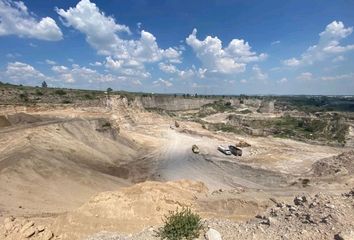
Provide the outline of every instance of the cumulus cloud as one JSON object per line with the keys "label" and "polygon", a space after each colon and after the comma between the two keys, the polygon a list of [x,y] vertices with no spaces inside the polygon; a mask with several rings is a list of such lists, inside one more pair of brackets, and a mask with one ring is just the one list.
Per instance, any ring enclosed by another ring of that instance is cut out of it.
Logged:
{"label": "cumulus cloud", "polygon": [[280,83],[278,84],[283,84],[289,81],[288,80],[285,76],[284,78],[282,78],[276,82]]}
{"label": "cumulus cloud", "polygon": [[91,66],[95,66],[96,67],[104,65],[101,63],[103,62],[99,62],[97,61],[93,63],[88,64]]}
{"label": "cumulus cloud", "polygon": [[337,62],[340,62],[345,60],[344,56],[338,56],[336,57],[331,61],[335,63]]}
{"label": "cumulus cloud", "polygon": [[161,62],[160,64],[159,62],[159,69],[163,72],[170,75],[174,76],[174,77],[179,79],[186,80],[194,78],[198,78],[200,79],[205,78],[206,72],[207,74],[207,69],[201,68],[197,69],[193,64],[191,68],[189,68],[182,70],[175,66],[175,65],[168,63]]}
{"label": "cumulus cloud", "polygon": [[63,35],[60,29],[52,18],[48,17],[45,17],[38,21],[35,16],[30,12],[28,10],[26,6],[23,1],[0,0],[0,36],[9,35],[16,35],[22,37],[40,39],[40,40],[55,41],[61,40]]}
{"label": "cumulus cloud", "polygon": [[45,75],[30,65],[25,63],[16,61],[17,62],[12,62],[8,63],[5,72],[4,71],[5,78],[9,79],[14,82],[20,83],[33,84],[38,84],[40,80],[41,81],[49,79],[45,76]]}
{"label": "cumulus cloud", "polygon": [[60,65],[54,65],[51,69],[55,75],[55,77],[53,81],[57,81],[67,83],[89,83],[112,82],[118,82],[130,80],[123,76],[119,76],[109,73],[103,74],[93,69],[84,66],[80,66],[74,63],[71,67]]}
{"label": "cumulus cloud", "polygon": [[302,54],[300,58],[293,58],[282,61],[284,65],[292,67],[308,64],[312,64],[318,61],[322,61],[331,56],[344,53],[349,51],[354,50],[354,45],[340,45],[341,41],[346,38],[352,33],[353,29],[352,27],[345,27],[342,21],[334,21],[327,25],[324,31],[319,34],[320,38],[319,37],[319,42],[315,45],[310,47]]}
{"label": "cumulus cloud", "polygon": [[218,37],[214,37],[208,36],[203,40],[199,40],[197,37],[197,31],[195,28],[192,33],[186,38],[186,42],[194,51],[203,64],[203,66],[212,72],[227,74],[244,72],[246,67],[246,63],[264,60],[268,55],[261,53],[263,54],[258,55],[254,52],[251,51],[251,48],[248,43],[241,39],[233,39],[226,48],[222,46],[222,41]]}
{"label": "cumulus cloud", "polygon": [[258,65],[256,65],[252,67],[252,70],[254,74],[254,78],[257,80],[260,80],[264,81],[268,78],[268,74],[267,74],[263,72],[262,71]]}
{"label": "cumulus cloud", "polygon": [[295,58],[291,58],[291,59],[284,60],[283,63],[288,66],[295,67],[295,66],[299,66],[301,62],[299,62],[301,61]]}
{"label": "cumulus cloud", "polygon": [[137,63],[142,64],[146,62],[156,62],[165,59],[175,60],[179,58],[181,54],[181,52],[173,48],[161,49],[157,44],[155,36],[149,32],[142,30],[139,39],[127,39],[131,33],[129,27],[125,25],[117,23],[113,17],[107,16],[93,3],[88,0],[81,0],[76,6],[67,10],[61,9],[56,10],[63,20],[64,24],[69,27],[70,26],[76,29],[86,35],[86,41],[102,55],[111,56],[116,59],[128,61],[134,61]]}
{"label": "cumulus cloud", "polygon": [[105,67],[110,70],[114,72],[123,76],[129,77],[140,78],[148,78],[152,75],[145,69],[144,65],[142,65],[137,61],[133,59],[127,60],[117,59],[113,59],[113,58],[109,56],[110,57],[106,57]]}
{"label": "cumulus cloud", "polygon": [[160,70],[164,72],[164,73],[168,73],[172,74],[177,72],[178,71],[176,67],[177,66],[175,66],[171,64],[167,64],[162,62],[158,64],[160,65],[159,66]]}
{"label": "cumulus cloud", "polygon": [[48,59],[46,59],[45,62],[50,65],[54,65],[57,63],[55,61]]}
{"label": "cumulus cloud", "polygon": [[333,76],[325,76],[321,77],[321,80],[326,81],[330,81],[341,80],[350,79],[354,80],[354,73],[347,73],[349,74],[344,74]]}
{"label": "cumulus cloud", "polygon": [[313,79],[313,74],[309,72],[304,72],[300,74],[297,78],[299,80],[301,80],[308,81]]}
{"label": "cumulus cloud", "polygon": [[170,87],[173,86],[172,82],[171,82],[167,80],[165,80],[161,78],[157,79],[159,80],[153,81],[153,84],[156,86]]}

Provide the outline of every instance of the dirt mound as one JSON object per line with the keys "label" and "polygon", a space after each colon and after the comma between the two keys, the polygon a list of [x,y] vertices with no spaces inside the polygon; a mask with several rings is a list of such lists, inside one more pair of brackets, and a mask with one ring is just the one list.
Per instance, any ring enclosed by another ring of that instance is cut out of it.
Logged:
{"label": "dirt mound", "polygon": [[5,116],[0,115],[0,128],[3,127],[11,126],[11,124]]}
{"label": "dirt mound", "polygon": [[1,194],[0,203],[0,213],[4,209],[14,215],[58,213],[76,208],[82,204],[94,194],[103,191],[113,190],[131,184],[128,178],[129,174],[129,168],[121,168],[122,165],[128,166],[129,162],[137,158],[137,151],[138,145],[127,138],[118,134],[116,130],[99,120],[70,119],[65,122],[15,130],[6,134],[0,134],[0,190]]}
{"label": "dirt mound", "polygon": [[27,124],[39,122],[43,121],[42,120],[40,117],[28,114],[21,112],[22,113],[17,113],[12,115],[8,115],[8,120],[12,125]]}
{"label": "dirt mound", "polygon": [[97,195],[88,202],[75,211],[64,216],[59,217],[54,224],[53,230],[57,233],[59,233],[67,239],[80,239],[84,236],[97,232],[104,231],[135,232],[152,225],[160,224],[162,217],[170,211],[174,210],[178,207],[188,206],[194,208],[195,200],[200,196],[204,196],[208,191],[204,184],[200,182],[185,180],[164,183],[156,182],[145,182],[113,192],[104,192]]}
{"label": "dirt mound", "polygon": [[314,163],[313,166],[312,170],[314,175],[318,177],[323,177],[339,175],[352,175],[354,172],[354,150],[347,152],[341,154],[334,157],[322,159]]}

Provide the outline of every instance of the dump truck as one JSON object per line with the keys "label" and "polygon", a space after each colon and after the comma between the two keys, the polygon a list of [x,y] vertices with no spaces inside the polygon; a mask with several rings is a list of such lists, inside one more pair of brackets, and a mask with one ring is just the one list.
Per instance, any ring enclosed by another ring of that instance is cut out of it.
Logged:
{"label": "dump truck", "polygon": [[226,146],[219,145],[217,149],[221,152],[226,155],[231,155],[232,154],[229,148],[225,147]]}
{"label": "dump truck", "polygon": [[234,155],[237,156],[242,156],[242,149],[239,148],[235,146],[231,145],[229,147],[230,152]]}

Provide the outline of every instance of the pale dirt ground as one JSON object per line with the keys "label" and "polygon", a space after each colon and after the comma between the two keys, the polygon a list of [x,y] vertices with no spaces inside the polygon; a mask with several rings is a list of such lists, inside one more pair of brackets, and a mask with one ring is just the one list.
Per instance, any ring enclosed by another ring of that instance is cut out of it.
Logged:
{"label": "pale dirt ground", "polygon": [[[161,216],[177,206],[191,206],[205,217],[218,217],[231,219],[235,221],[244,221],[254,216],[271,204],[270,197],[277,197],[287,201],[299,192],[311,192],[315,190],[338,191],[351,186],[340,184],[328,184],[305,187],[290,184],[298,177],[309,172],[313,163],[318,160],[340,154],[348,149],[307,144],[300,142],[269,137],[248,137],[231,134],[209,132],[196,123],[181,122],[179,128],[175,128],[173,119],[144,111],[138,106],[131,106],[114,98],[107,108],[90,108],[82,109],[66,108],[58,109],[54,108],[27,109],[27,113],[37,116],[45,120],[31,124],[21,123],[15,126],[0,128],[0,221],[11,215],[20,218],[32,219],[49,226],[62,239],[79,239],[84,236],[103,230],[113,230],[127,232],[135,232],[154,224],[161,223]],[[226,156],[216,150],[218,145],[234,144],[243,139],[252,145],[248,148],[244,148],[242,157]],[[149,180],[162,181],[175,181],[185,179],[203,182],[203,188],[193,181],[182,184],[174,183],[152,187],[148,183],[134,187],[134,183]],[[103,132],[97,131],[100,126],[99,118],[111,119],[113,131]],[[200,155],[192,154],[191,147],[194,143],[200,147]],[[124,198],[119,200],[114,198],[117,194]],[[120,130],[119,134],[114,131],[119,125]],[[96,194],[105,191],[116,191],[108,193]],[[144,204],[146,209],[140,209]]]}

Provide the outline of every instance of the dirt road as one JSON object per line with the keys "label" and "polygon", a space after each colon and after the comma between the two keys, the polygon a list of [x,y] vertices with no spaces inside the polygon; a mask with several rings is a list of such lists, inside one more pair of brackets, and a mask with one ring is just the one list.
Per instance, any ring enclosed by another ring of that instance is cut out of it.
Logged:
{"label": "dirt road", "polygon": [[[161,179],[165,181],[185,179],[189,179],[204,182],[210,190],[224,189],[228,189],[239,186],[257,189],[267,189],[286,185],[286,175],[280,174],[265,170],[253,168],[239,162],[240,158],[233,156],[227,156],[217,151],[217,147],[221,142],[217,140],[204,137],[194,136],[181,133],[175,130],[170,129],[166,131],[166,144],[162,146],[156,157],[159,161],[157,172]],[[194,154],[191,149],[192,144],[197,144],[201,150],[200,154]]]}

